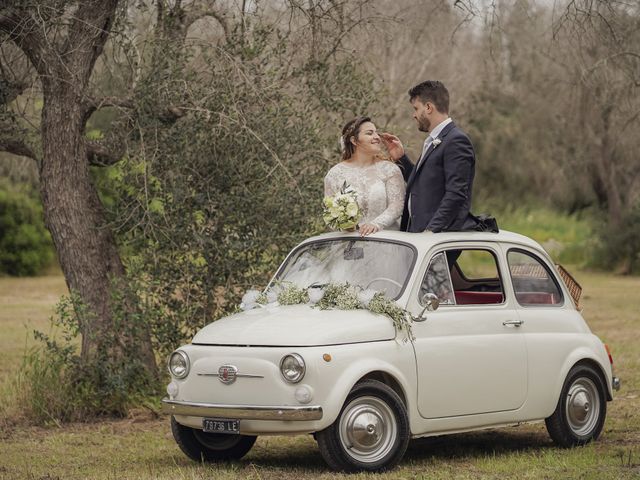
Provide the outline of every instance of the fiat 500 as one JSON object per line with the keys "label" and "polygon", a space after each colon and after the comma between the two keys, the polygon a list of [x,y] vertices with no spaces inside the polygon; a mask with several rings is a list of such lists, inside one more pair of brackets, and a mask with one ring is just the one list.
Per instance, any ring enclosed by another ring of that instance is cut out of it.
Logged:
{"label": "fiat 500", "polygon": [[169,368],[172,377],[162,409],[171,415],[172,434],[181,450],[195,461],[237,460],[248,452],[259,435],[314,434],[321,455],[331,468],[346,471],[390,469],[402,459],[410,439],[544,420],[551,438],[562,447],[586,444],[600,435],[613,391],[619,387],[608,348],[592,333],[579,312],[579,287],[561,267],[556,267],[542,247],[530,238],[509,232],[491,233],[476,232],[426,233],[381,232],[361,239],[357,234],[331,233],[305,240],[289,254],[274,277],[272,284],[287,282],[310,290],[330,284],[345,284],[382,292],[413,316],[410,335],[396,329],[390,317],[363,309],[320,309],[308,304],[282,306],[275,302],[218,320],[201,329],[190,342],[170,355]]}

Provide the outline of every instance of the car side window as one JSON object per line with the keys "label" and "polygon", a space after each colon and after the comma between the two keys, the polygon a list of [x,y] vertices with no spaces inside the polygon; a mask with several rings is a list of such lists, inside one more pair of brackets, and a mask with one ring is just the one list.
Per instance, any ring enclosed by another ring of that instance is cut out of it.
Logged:
{"label": "car side window", "polygon": [[455,304],[448,264],[444,252],[435,255],[431,260],[421,286],[418,298],[421,304],[423,296],[427,293],[432,293],[437,296],[441,304]]}
{"label": "car side window", "polygon": [[446,251],[448,263],[450,266],[452,282],[456,304],[461,305],[495,305],[504,303],[504,293],[503,284],[500,277],[497,257],[493,252],[487,249],[458,249]]}
{"label": "car side window", "polygon": [[511,249],[508,253],[507,257],[512,281],[516,298],[519,304],[523,306],[560,306],[563,302],[563,297],[556,280],[543,262],[532,254],[521,250]]}

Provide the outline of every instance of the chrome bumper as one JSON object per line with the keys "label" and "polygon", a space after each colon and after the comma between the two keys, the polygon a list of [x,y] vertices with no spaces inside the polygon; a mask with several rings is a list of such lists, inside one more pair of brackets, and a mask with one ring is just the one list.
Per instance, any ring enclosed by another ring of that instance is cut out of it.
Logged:
{"label": "chrome bumper", "polygon": [[617,391],[619,390],[621,386],[621,382],[619,378],[617,377],[613,377],[612,382],[612,388]]}
{"label": "chrome bumper", "polygon": [[162,412],[173,415],[239,419],[262,420],[292,420],[299,421],[320,420],[323,415],[322,407],[318,406],[281,406],[277,407],[271,406],[239,405],[226,405],[203,403],[184,402],[165,398],[162,401]]}

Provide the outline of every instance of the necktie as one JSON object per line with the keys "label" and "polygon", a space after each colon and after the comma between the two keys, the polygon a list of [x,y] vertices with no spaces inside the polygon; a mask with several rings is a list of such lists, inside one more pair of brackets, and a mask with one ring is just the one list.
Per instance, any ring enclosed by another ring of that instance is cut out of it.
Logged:
{"label": "necktie", "polygon": [[421,156],[417,165],[416,164],[416,169],[419,168],[424,159],[426,153],[429,147],[433,141],[433,139],[430,134],[425,140],[422,151]]}
{"label": "necktie", "polygon": [[[416,175],[417,171],[417,170],[421,165],[424,160],[425,155],[427,151],[433,140],[433,139],[430,134],[425,140],[422,151],[421,156],[418,162],[415,167],[415,169],[412,175]],[[409,212],[411,217],[413,213],[411,202],[411,196],[409,196],[408,205]]]}

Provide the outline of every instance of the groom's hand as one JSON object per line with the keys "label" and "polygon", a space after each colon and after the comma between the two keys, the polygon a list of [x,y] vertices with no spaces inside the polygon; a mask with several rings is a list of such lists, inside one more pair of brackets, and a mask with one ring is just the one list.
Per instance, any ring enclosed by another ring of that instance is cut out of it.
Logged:
{"label": "groom's hand", "polygon": [[399,160],[404,154],[404,148],[399,138],[396,136],[389,133],[380,133],[379,135],[383,141],[389,153],[393,160]]}

